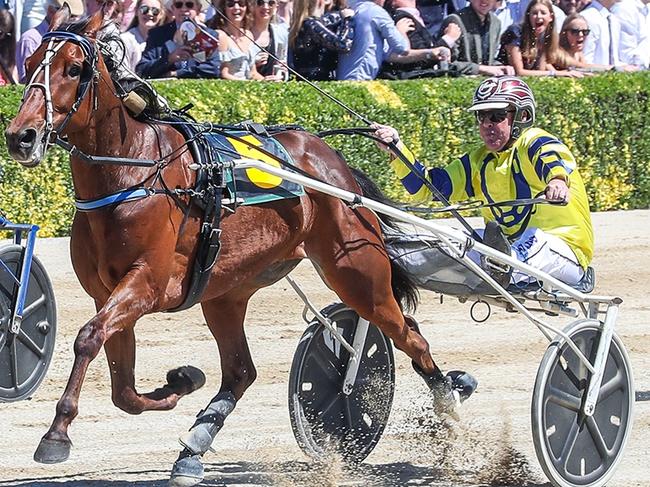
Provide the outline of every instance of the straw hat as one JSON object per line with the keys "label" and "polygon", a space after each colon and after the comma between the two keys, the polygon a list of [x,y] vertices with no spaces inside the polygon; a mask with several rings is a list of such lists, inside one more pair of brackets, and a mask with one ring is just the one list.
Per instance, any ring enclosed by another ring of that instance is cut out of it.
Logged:
{"label": "straw hat", "polygon": [[[208,8],[210,4],[209,0],[193,0],[195,3],[199,3],[201,6],[201,11],[203,11]],[[163,3],[165,3],[165,7],[171,10],[173,8],[173,4],[177,1],[181,1],[181,0],[167,0]],[[182,1],[186,1],[187,0],[183,0]]]}
{"label": "straw hat", "polygon": [[76,16],[80,16],[84,15],[85,11],[85,6],[82,0],[50,0],[50,4],[55,6],[59,8],[64,7],[62,6],[67,2],[71,15]]}

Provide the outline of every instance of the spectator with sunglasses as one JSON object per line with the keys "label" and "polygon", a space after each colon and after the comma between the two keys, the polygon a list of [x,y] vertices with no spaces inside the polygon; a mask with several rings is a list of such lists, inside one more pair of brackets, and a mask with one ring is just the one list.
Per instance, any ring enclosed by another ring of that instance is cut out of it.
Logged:
{"label": "spectator with sunglasses", "polygon": [[127,31],[120,35],[125,45],[126,57],[125,61],[130,68],[135,71],[135,69],[140,60],[145,49],[148,35],[151,29],[161,25],[164,18],[164,14],[160,0],[137,0],[135,7],[135,15],[128,27]]}
{"label": "spectator with sunglasses", "polygon": [[562,27],[559,38],[559,44],[566,54],[572,58],[581,66],[587,65],[583,54],[585,41],[590,32],[586,19],[581,15],[577,13],[571,13],[566,19]]}
{"label": "spectator with sunglasses", "polygon": [[[220,78],[221,64],[217,52],[204,60],[195,57],[191,47],[185,44],[180,33],[180,24],[188,19],[198,24],[198,14],[208,5],[201,0],[171,0],[168,5],[173,15],[173,21],[150,30],[148,36],[146,46],[141,59],[136,68],[137,73],[146,78],[174,77],[179,78]],[[216,32],[209,32],[216,37]]]}
{"label": "spectator with sunglasses", "polygon": [[542,76],[583,77],[582,72],[568,69],[570,67],[579,67],[570,57],[564,55],[559,46],[559,37],[555,27],[556,20],[553,5],[550,0],[531,0],[526,9],[524,18],[521,25],[512,24],[501,37],[501,49],[498,58],[502,63],[513,66],[516,74],[520,76]]}
{"label": "spectator with sunglasses", "polygon": [[[584,71],[595,72],[611,70],[613,66],[605,65],[590,64],[586,62],[584,54],[585,41],[590,34],[590,30],[586,20],[580,13],[575,13],[569,15],[563,24],[559,39],[560,47],[565,57],[571,60],[571,66],[576,67]],[[566,66],[559,61],[557,67],[561,69]]]}
{"label": "spectator with sunglasses", "polygon": [[[276,76],[280,74],[279,79],[283,79],[281,73],[286,72],[285,68],[271,57],[266,51],[270,52],[274,56],[286,64],[287,60],[288,42],[288,31],[287,24],[283,22],[279,22],[276,14],[277,10],[277,0],[254,0],[252,11],[253,14],[252,18],[251,31],[256,44],[252,48],[255,53],[255,62],[258,73],[265,77],[270,76]],[[266,49],[262,51],[258,46]]]}
{"label": "spectator with sunglasses", "polygon": [[259,50],[253,43],[252,39],[253,35],[249,28],[251,21],[251,15],[248,7],[247,0],[212,0],[216,11],[215,16],[207,23],[210,27],[217,30],[219,38],[219,55],[221,62],[221,78],[232,80],[250,80],[277,79],[273,76],[266,78],[257,72],[255,61],[255,57]]}
{"label": "spectator with sunglasses", "polygon": [[[480,137],[483,143],[444,168],[428,168],[418,162],[400,140],[399,135],[392,127],[375,124],[376,136],[385,143],[396,142],[398,147],[413,164],[416,174],[383,145],[379,145],[395,157],[391,164],[409,194],[417,201],[432,200],[433,194],[423,182],[424,177],[431,183],[450,201],[473,199],[487,203],[532,198],[541,194],[550,200],[566,201],[566,206],[547,205],[508,207],[497,210],[483,208],[482,214],[486,223],[485,243],[498,245],[500,239],[495,229],[500,229],[510,241],[511,249],[503,249],[522,261],[570,285],[576,285],[583,279],[593,254],[593,234],[586,191],[573,155],[566,145],[552,134],[534,126],[536,105],[532,91],[525,82],[514,76],[491,77],[481,83],[475,92],[470,110],[475,113]],[[514,273],[510,275],[496,275],[502,284],[523,284],[533,281],[526,274]]]}

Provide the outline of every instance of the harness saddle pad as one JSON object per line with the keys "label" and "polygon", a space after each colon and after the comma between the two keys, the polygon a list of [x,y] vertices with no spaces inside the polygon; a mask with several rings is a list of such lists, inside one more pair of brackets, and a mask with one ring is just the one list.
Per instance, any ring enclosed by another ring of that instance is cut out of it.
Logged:
{"label": "harness saddle pad", "polygon": [[[283,199],[299,197],[305,194],[304,188],[300,185],[253,168],[245,169],[234,168],[234,171],[225,171],[224,178],[229,196],[223,203],[235,203],[245,205],[259,204]],[[293,164],[293,159],[279,142],[268,136],[255,135],[247,131],[230,131],[225,133],[208,133],[204,136],[211,149],[211,156],[221,162],[226,162],[241,158],[260,160],[278,168],[282,167],[279,161],[264,152],[272,154],[280,160]]]}

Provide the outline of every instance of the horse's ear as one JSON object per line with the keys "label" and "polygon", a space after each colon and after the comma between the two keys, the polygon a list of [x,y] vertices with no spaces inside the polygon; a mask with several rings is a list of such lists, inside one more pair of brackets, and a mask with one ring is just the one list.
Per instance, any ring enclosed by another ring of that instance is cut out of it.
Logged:
{"label": "horse's ear", "polygon": [[97,33],[102,27],[104,22],[104,18],[103,9],[100,9],[91,16],[89,22],[84,30],[84,34],[89,37],[95,37]]}
{"label": "horse's ear", "polygon": [[64,3],[62,7],[57,11],[50,22],[49,31],[54,31],[58,29],[62,25],[68,21],[70,17],[70,9],[67,3]]}

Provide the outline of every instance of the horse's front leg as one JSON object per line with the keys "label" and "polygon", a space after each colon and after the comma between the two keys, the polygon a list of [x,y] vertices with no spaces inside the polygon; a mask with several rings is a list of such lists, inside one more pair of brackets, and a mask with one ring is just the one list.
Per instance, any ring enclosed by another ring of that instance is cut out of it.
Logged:
{"label": "horse's front leg", "polygon": [[139,318],[155,309],[158,297],[152,288],[148,274],[140,267],[129,272],[119,283],[96,315],[81,328],[74,343],[75,361],[66,388],[56,407],[56,415],[48,431],[43,437],[34,455],[34,460],[41,463],[57,463],[65,461],[69,457],[71,442],[68,436],[68,427],[78,413],[78,403],[82,384],[89,364],[96,357],[104,343],[116,333],[132,327]]}
{"label": "horse's front leg", "polygon": [[217,434],[223,426],[225,419],[234,409],[237,401],[242,397],[245,391],[256,379],[256,371],[250,353],[243,326],[248,301],[254,290],[237,290],[219,298],[202,303],[203,312],[210,330],[217,342],[221,359],[222,382],[219,392],[199,414],[189,432],[181,437],[180,441],[184,447],[173,467],[169,486],[186,487],[200,483],[204,476],[204,469],[200,458],[210,449]]}
{"label": "horse's front leg", "polygon": [[151,392],[140,394],[135,387],[135,335],[133,327],[127,327],[107,340],[104,346],[111,376],[112,394],[113,403],[122,410],[130,414],[139,414],[145,411],[154,410],[170,410],[176,406],[180,398],[202,387],[205,382],[205,376],[200,369],[190,366],[184,366],[171,370],[167,374],[167,383]]}

